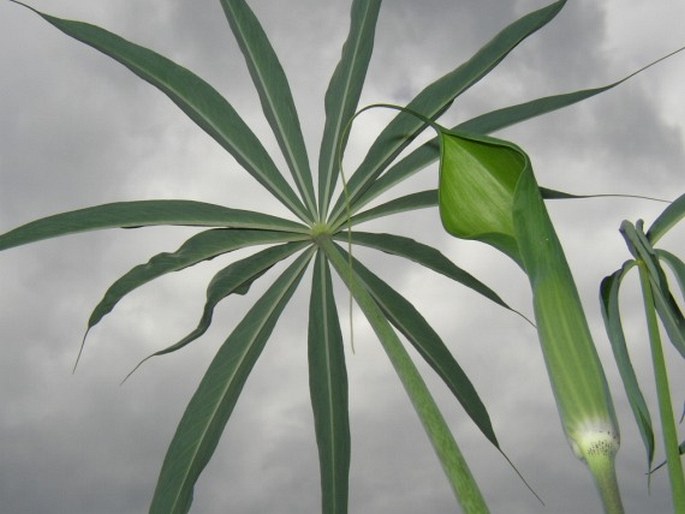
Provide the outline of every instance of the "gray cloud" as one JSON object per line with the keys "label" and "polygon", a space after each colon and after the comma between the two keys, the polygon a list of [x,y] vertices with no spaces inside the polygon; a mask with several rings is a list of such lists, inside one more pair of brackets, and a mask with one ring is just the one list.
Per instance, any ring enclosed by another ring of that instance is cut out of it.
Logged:
{"label": "gray cloud", "polygon": [[[123,388],[117,382],[144,356],[178,339],[195,325],[207,282],[222,263],[213,262],[149,285],[127,298],[91,334],[77,375],[69,374],[88,314],[108,285],[127,269],[160,251],[175,249],[189,231],[151,230],[79,235],[0,253],[0,331],[4,353],[0,363],[0,454],[0,497],[7,512],[122,513],[145,512],[164,453],[182,412],[212,356],[263,286],[221,307],[214,327],[189,349],[148,362]],[[117,199],[188,197],[248,208],[264,196],[253,182],[165,98],[115,63],[72,41],[27,12],[6,2],[0,5],[0,151],[0,231],[44,214]],[[468,371],[489,408],[503,446],[548,505],[541,507],[464,415],[448,391],[421,365],[495,512],[591,512],[598,506],[587,472],[574,459],[561,432],[534,333],[524,322],[440,277],[386,257],[361,252],[373,268],[412,300],[439,332]],[[216,455],[197,487],[196,512],[316,512],[319,502],[317,461],[307,389],[303,318],[308,296],[300,291],[248,382]],[[529,150],[542,183],[571,191],[627,191],[672,198],[681,192],[684,159],[682,125],[665,116],[660,97],[651,93],[651,72],[596,100],[502,132]],[[439,513],[454,510],[452,493],[395,375],[360,313],[355,313],[357,354],[348,353],[353,441],[351,512]],[[570,3],[556,21],[520,46],[503,65],[462,98],[447,118],[456,120],[533,97],[608,83],[639,66],[628,51],[617,57],[622,35],[614,10],[589,1]],[[409,101],[421,88],[465,59],[512,19],[545,4],[539,1],[385,2],[364,101]],[[269,131],[218,3],[162,2],[147,0],[136,4],[75,2],[55,14],[91,20],[172,57],[209,80],[230,99],[260,135]],[[628,256],[616,228],[624,217],[652,219],[663,207],[643,202],[590,200],[550,205],[574,269],[585,272],[578,279],[616,399],[625,442],[618,463],[627,506],[632,512],[670,512],[666,474],[654,480],[651,497],[646,493],[642,449],[613,366],[597,312],[596,284]],[[347,2],[304,0],[285,4],[262,0],[252,2],[289,74],[314,164],[327,80],[337,61],[348,15]],[[517,308],[530,312],[525,280],[510,263],[477,245],[451,240],[441,232],[434,210],[394,218],[376,229],[401,232],[433,245],[494,287]],[[357,159],[386,114],[371,113],[356,125],[350,160]],[[624,302],[637,341],[644,337],[639,302]],[[678,92],[681,59],[664,64],[672,73],[659,87]],[[435,186],[436,170],[431,167],[410,182],[420,188]],[[649,380],[648,351],[635,350],[640,374]],[[684,390],[682,365],[674,366],[675,392]],[[348,316],[345,292],[339,288],[341,318]],[[682,251],[682,238],[672,237],[663,241]],[[283,207],[259,201],[274,213],[284,213]],[[53,9],[48,1],[36,6]]]}

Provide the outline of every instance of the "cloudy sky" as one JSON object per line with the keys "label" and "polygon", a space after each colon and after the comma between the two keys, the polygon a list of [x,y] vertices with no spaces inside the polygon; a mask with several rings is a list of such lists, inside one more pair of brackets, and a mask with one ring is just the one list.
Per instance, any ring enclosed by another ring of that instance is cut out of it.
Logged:
{"label": "cloudy sky", "polygon": [[[184,351],[149,362],[121,388],[118,383],[142,357],[178,339],[197,323],[207,282],[225,261],[213,262],[154,282],[128,296],[91,334],[77,374],[70,372],[89,313],[111,281],[157,252],[175,249],[191,230],[166,228],[82,234],[0,253],[0,500],[3,512],[14,514],[116,514],[145,512],[170,438],[190,397],[213,354],[257,294],[224,302],[209,333]],[[188,198],[284,214],[228,156],[162,95],[117,64],[61,34],[31,12],[7,1],[0,6],[0,232],[43,215],[110,201],[155,198]],[[421,366],[494,512],[567,514],[597,512],[600,507],[588,474],[572,454],[562,434],[534,331],[518,318],[439,277],[398,260],[358,252],[416,305],[442,336],[471,377],[487,405],[503,447],[547,504],[543,508],[468,420],[445,388]],[[670,60],[611,92],[580,105],[499,133],[527,149],[542,185],[577,193],[619,192],[674,199],[685,187],[685,55]],[[315,513],[319,506],[318,469],[307,387],[303,312],[308,294],[300,289],[253,372],[213,459],[196,488],[194,513]],[[536,97],[609,83],[685,43],[685,5],[678,0],[572,1],[550,25],[523,44],[494,72],[459,100],[444,119],[454,121]],[[452,494],[418,421],[372,333],[356,313],[356,354],[348,353],[353,444],[350,513],[434,514],[457,511]],[[376,47],[362,102],[403,102],[467,58],[508,22],[548,2],[541,0],[388,0],[381,11]],[[224,93],[252,127],[274,148],[243,62],[217,1],[35,1],[31,4],[59,16],[92,21],[158,51],[197,72]],[[644,479],[644,453],[613,364],[598,310],[597,284],[629,256],[617,229],[623,219],[652,221],[664,204],[620,199],[552,203],[550,209],[578,282],[615,397],[624,439],[617,466],[628,512],[671,513],[666,473],[655,478],[649,496]],[[323,123],[323,95],[346,34],[349,2],[341,0],[251,0],[289,76],[313,163]],[[397,217],[369,228],[402,233],[439,247],[448,256],[495,288],[515,308],[531,313],[526,280],[512,264],[482,245],[452,240],[442,232],[435,210]],[[650,372],[643,319],[631,284],[624,300],[638,374],[649,384]],[[350,141],[349,167],[356,163],[390,114],[375,111],[361,118]],[[675,402],[683,402],[685,368],[671,352]],[[663,246],[683,255],[685,234],[681,227],[662,240]],[[436,183],[436,168],[429,168],[403,189],[427,188]],[[347,318],[347,299],[340,290],[340,315]]]}

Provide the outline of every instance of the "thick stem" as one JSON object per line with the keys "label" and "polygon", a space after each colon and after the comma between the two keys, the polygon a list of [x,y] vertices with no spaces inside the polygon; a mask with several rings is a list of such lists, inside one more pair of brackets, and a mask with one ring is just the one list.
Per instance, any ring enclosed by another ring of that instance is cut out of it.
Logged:
{"label": "thick stem", "polygon": [[605,514],[623,514],[624,512],[615,470],[615,458],[613,454],[599,454],[601,455],[589,456],[586,458],[586,462],[593,476],[596,485],[598,489],[603,503]]}

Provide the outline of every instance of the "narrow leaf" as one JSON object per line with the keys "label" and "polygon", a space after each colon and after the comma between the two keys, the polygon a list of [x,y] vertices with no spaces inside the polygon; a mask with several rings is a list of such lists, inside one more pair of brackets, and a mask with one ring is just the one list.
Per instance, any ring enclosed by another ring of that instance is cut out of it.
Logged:
{"label": "narrow leaf", "polygon": [[286,233],[255,230],[213,229],[198,234],[188,239],[179,249],[170,253],[166,252],[155,255],[147,263],[136,266],[113,283],[93,311],[88,322],[88,330],[98,323],[126,295],[137,288],[165,274],[183,269],[203,261],[212,259],[222,254],[250,246],[302,239],[302,236],[290,235]]}
{"label": "narrow leaf", "polygon": [[671,203],[652,224],[647,233],[647,237],[651,244],[655,244],[665,233],[682,219],[685,215],[685,193]]}
{"label": "narrow leaf", "polygon": [[190,401],[173,437],[162,466],[150,509],[150,514],[184,514],[189,511],[192,501],[194,485],[214,452],[225,426],[228,421],[248,376],[261,353],[279,317],[299,282],[311,256],[311,252],[305,252],[284,272],[254,305],[220,348]]}
{"label": "narrow leaf", "polygon": [[663,249],[655,249],[655,252],[659,259],[667,264],[672,271],[679,285],[681,292],[681,296],[685,297],[685,263],[675,255]]}
{"label": "narrow leaf", "polygon": [[340,60],[331,78],[325,97],[326,118],[319,156],[319,199],[321,216],[325,216],[339,172],[338,166],[340,157],[344,152],[347,141],[346,126],[354,114],[357,107],[373,49],[375,31],[381,0],[354,0],[351,9],[349,34],[343,47]]}
{"label": "narrow leaf", "polygon": [[[460,123],[450,130],[482,134],[488,134],[522,122],[566,107],[600,94],[620,85],[636,75],[682,51],[682,48],[660,58],[619,80],[604,86],[544,97],[493,111]],[[439,159],[439,141],[437,137],[425,143],[394,164],[391,168],[370,186],[363,196],[354,202],[353,210],[357,210],[394,185],[404,180]],[[669,216],[682,217],[683,208],[682,201],[674,208],[674,212],[680,210],[680,214],[668,213],[667,217],[661,222],[666,222]],[[649,231],[662,231],[662,228],[657,226]]]}
{"label": "narrow leaf", "polygon": [[114,228],[137,228],[145,226],[169,225],[188,226],[209,226],[229,228],[263,229],[263,230],[308,233],[308,228],[298,223],[257,212],[234,209],[207,203],[184,200],[144,200],[112,203],[61,213],[33,221],[0,235],[0,250],[6,249],[42,240],[81,232]]}
{"label": "narrow leaf", "polygon": [[[438,189],[432,189],[402,196],[356,214],[349,220],[343,220],[345,225],[353,226],[362,223],[390,215],[408,211],[438,206]],[[583,199],[603,197],[624,197],[631,198],[635,195],[605,194],[596,194],[582,195],[569,193],[544,187],[540,187],[540,191],[544,199],[548,200],[565,199]],[[355,206],[355,210],[365,203],[366,194],[364,198],[359,200]],[[373,185],[380,184],[387,175],[387,174],[379,178]],[[641,196],[638,198],[646,198]]]}
{"label": "narrow leaf", "polygon": [[[471,274],[456,265],[435,248],[429,246],[409,238],[392,234],[384,234],[353,231],[350,238],[354,244],[358,244],[373,248],[390,254],[406,258],[462,284],[497,304],[509,310],[513,310],[491,289]],[[348,233],[336,235],[337,239],[342,240],[348,238]]]}
{"label": "narrow leaf", "polygon": [[486,437],[495,447],[500,448],[486,408],[468,377],[439,336],[412,304],[401,295],[355,259],[354,269],[388,319],[407,339],[447,385],[467,413]]}
{"label": "narrow leaf", "polygon": [[290,242],[283,245],[270,247],[231,264],[217,273],[211,280],[206,293],[207,298],[201,318],[196,328],[176,343],[154,353],[144,359],[125,377],[124,381],[128,379],[142,364],[153,357],[174,352],[184,347],[203,335],[211,324],[215,307],[222,300],[232,294],[247,294],[253,282],[259,278],[275,264],[288,257],[305,246],[307,242]]}
{"label": "narrow leaf", "polygon": [[651,295],[654,301],[654,306],[672,343],[679,352],[685,358],[685,318],[671,293],[667,278],[660,264],[654,249],[643,231],[641,219],[635,226],[625,220],[621,225],[620,231],[626,241],[629,250],[640,263],[644,264],[651,284]]}
{"label": "narrow leaf", "polygon": [[314,417],[320,467],[322,498],[322,514],[346,514],[348,505],[350,454],[350,432],[348,410],[348,386],[342,335],[336,307],[329,267],[324,253],[319,251],[315,263],[309,311],[308,354],[310,394]]}
{"label": "narrow leaf", "polygon": [[627,261],[620,270],[602,280],[600,288],[600,305],[605,326],[619,372],[637,425],[647,454],[647,469],[651,468],[654,456],[655,445],[654,440],[654,433],[650,413],[638,382],[629,354],[621,321],[619,303],[619,292],[622,281],[629,270],[636,266],[635,261]]}
{"label": "narrow leaf", "polygon": [[351,270],[342,250],[330,240],[322,239],[320,243],[331,263],[352,293],[381,343],[406,391],[442,464],[444,471],[457,498],[466,514],[483,514],[489,512],[488,508],[464,458],[446,422],[415,365],[382,311],[363,284],[361,278]]}
{"label": "narrow leaf", "polygon": [[[552,20],[565,5],[565,0],[560,0],[524,16],[504,29],[467,61],[457,68],[423,89],[406,107],[431,119],[441,114],[450,106],[454,99],[485,76],[505,58],[518,44]],[[342,193],[333,210],[332,219],[336,219],[343,213],[348,197],[353,205],[359,196],[374,181],[401,152],[426,126],[424,122],[406,113],[400,113],[394,118],[373,143],[362,163],[349,180],[348,189],[349,196]]]}
{"label": "narrow leaf", "polygon": [[430,207],[436,207],[438,202],[438,194],[437,189],[432,189],[406,195],[392,200],[352,216],[349,222],[345,221],[345,224],[352,226],[375,219],[398,213]]}
{"label": "narrow leaf", "polygon": [[310,213],[314,216],[316,211],[311,171],[296,109],[285,73],[259,21],[244,0],[220,0],[226,17],[244,56],[251,76],[260,98],[263,111],[272,129],[298,188]]}
{"label": "narrow leaf", "polygon": [[11,0],[30,9],[67,35],[92,47],[124,65],[135,74],[167,95],[184,113],[234,157],[252,176],[302,220],[312,221],[311,217],[275,165],[259,140],[234,109],[214,88],[198,76],[156,52],[130,42],[102,28],[86,23],[54,17],[43,13],[25,4]]}

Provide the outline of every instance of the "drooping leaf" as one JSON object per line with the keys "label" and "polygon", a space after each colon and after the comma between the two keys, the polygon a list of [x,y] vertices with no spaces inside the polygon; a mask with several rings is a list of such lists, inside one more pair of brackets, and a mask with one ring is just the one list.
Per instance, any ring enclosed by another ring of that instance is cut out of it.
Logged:
{"label": "drooping leaf", "polygon": [[329,83],[325,98],[326,119],[321,144],[319,159],[319,210],[322,216],[326,215],[335,184],[339,174],[338,161],[346,146],[347,138],[345,127],[354,114],[357,107],[373,49],[375,31],[381,0],[353,0],[350,17],[350,29],[339,61]]}
{"label": "drooping leaf", "polygon": [[[411,110],[420,113],[426,117],[432,119],[444,112],[458,96],[481,79],[501,62],[518,44],[552,20],[566,4],[565,0],[560,0],[526,15],[506,27],[467,61],[455,69],[423,89],[406,107]],[[350,178],[347,189],[349,194],[341,194],[334,207],[331,218],[335,220],[344,215],[348,198],[353,205],[357,199],[400,153],[426,126],[425,122],[407,113],[399,113],[375,140],[359,167]]]}
{"label": "drooping leaf", "polygon": [[144,200],[136,201],[111,203],[62,213],[35,220],[0,235],[0,250],[6,249],[42,240],[81,232],[115,228],[135,228],[162,225],[195,226],[255,229],[301,233],[306,234],[309,230],[305,226],[288,220],[257,212],[229,208],[207,203],[185,200]]}
{"label": "drooping leaf", "polygon": [[248,376],[261,353],[280,315],[294,292],[311,257],[311,252],[304,252],[294,263],[289,266],[248,312],[220,348],[190,401],[178,426],[163,463],[150,508],[150,514],[184,514],[189,511],[192,501],[194,485],[214,452]]}
{"label": "drooping leaf", "polygon": [[238,249],[261,244],[277,243],[301,239],[304,237],[286,233],[259,230],[235,229],[212,229],[200,233],[190,238],[176,251],[160,253],[152,257],[147,263],[136,266],[113,283],[93,311],[88,322],[88,331],[97,324],[126,295],[137,288],[165,274],[183,269],[201,262]]}
{"label": "drooping leaf", "polygon": [[635,267],[635,261],[627,261],[621,269],[603,279],[600,288],[600,303],[602,315],[613,353],[635,420],[641,435],[647,456],[647,468],[650,469],[653,461],[655,445],[654,440],[654,433],[650,413],[638,382],[630,357],[621,321],[619,303],[619,292],[622,281],[629,270]]}
{"label": "drooping leaf", "polygon": [[254,281],[260,277],[275,264],[291,255],[309,243],[303,242],[291,242],[281,245],[270,247],[231,264],[217,273],[211,280],[206,293],[207,298],[202,315],[197,327],[179,341],[168,347],[153,353],[144,359],[125,377],[124,382],[145,362],[153,357],[174,352],[184,347],[203,335],[209,327],[212,321],[214,309],[219,302],[231,294],[246,294]]}
{"label": "drooping leaf", "polygon": [[260,98],[263,111],[272,129],[306,206],[313,216],[317,209],[314,194],[311,171],[296,109],[285,73],[261,25],[251,9],[244,0],[220,0],[227,19],[245,58],[251,76]]}
{"label": "drooping leaf", "polygon": [[685,193],[670,204],[653,223],[647,232],[646,236],[653,246],[665,233],[682,219],[685,217]]}
{"label": "drooping leaf", "polygon": [[235,110],[213,87],[192,72],[155,52],[130,42],[113,33],[91,24],[51,16],[15,0],[11,0],[18,4],[23,5],[69,36],[90,46],[121,63],[138,76],[164,93],[194,122],[231,154],[254,178],[302,220],[312,222],[312,217],[303,205],[271,159],[260,141]]}
{"label": "drooping leaf", "polygon": [[685,297],[685,263],[678,257],[670,252],[662,249],[655,249],[655,252],[660,261],[665,262],[669,267],[673,273],[679,285],[681,292],[681,296]]}
{"label": "drooping leaf", "polygon": [[308,352],[310,396],[313,410],[320,468],[322,499],[322,514],[346,514],[348,503],[350,452],[351,447],[348,408],[348,386],[342,335],[336,307],[329,267],[324,253],[319,251],[315,261],[309,311]]}
{"label": "drooping leaf", "polygon": [[685,318],[671,292],[666,275],[661,266],[655,250],[644,233],[641,220],[635,225],[625,220],[621,225],[620,231],[625,240],[629,250],[638,261],[644,265],[648,273],[654,305],[672,344],[685,359]]}

